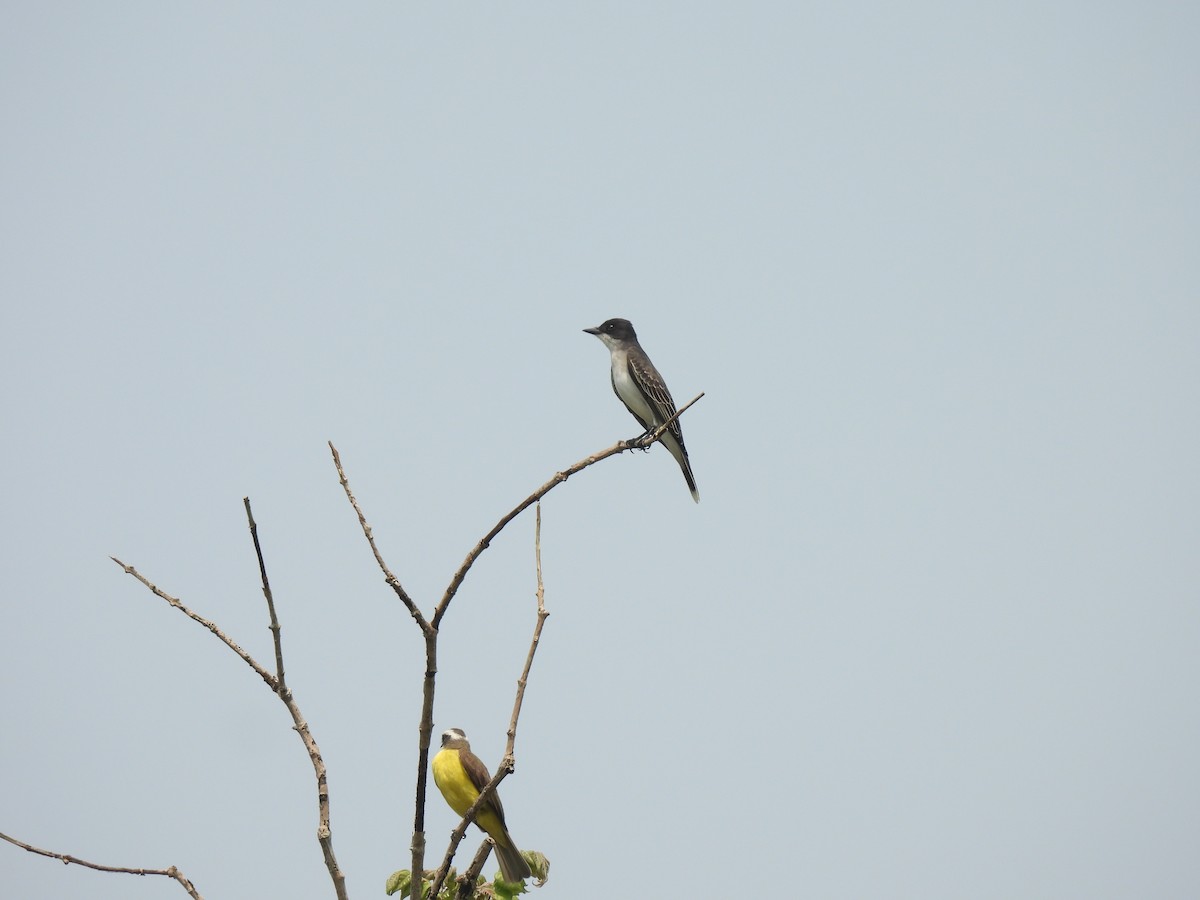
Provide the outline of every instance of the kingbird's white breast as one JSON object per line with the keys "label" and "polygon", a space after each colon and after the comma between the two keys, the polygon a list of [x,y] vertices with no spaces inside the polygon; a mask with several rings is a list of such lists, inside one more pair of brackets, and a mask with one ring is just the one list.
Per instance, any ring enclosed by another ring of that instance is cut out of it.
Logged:
{"label": "kingbird's white breast", "polygon": [[618,395],[628,408],[643,422],[650,423],[652,427],[660,425],[662,421],[645,398],[630,374],[626,351],[618,350],[611,354],[611,368],[613,384]]}

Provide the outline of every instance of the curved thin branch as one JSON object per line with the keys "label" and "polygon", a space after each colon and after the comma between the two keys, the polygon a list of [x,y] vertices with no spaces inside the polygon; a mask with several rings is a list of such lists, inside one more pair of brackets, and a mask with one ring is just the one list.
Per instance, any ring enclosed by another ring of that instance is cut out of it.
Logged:
{"label": "curved thin branch", "polygon": [[426,651],[426,668],[424,676],[422,710],[419,728],[419,743],[413,833],[410,849],[412,861],[413,896],[420,896],[425,847],[424,817],[432,726],[432,720],[437,668],[437,631],[426,619],[385,562],[374,540],[373,531],[351,489],[337,449],[330,440],[329,446],[341,485],[358,518],[360,526],[386,581],[406,607],[424,636]]}
{"label": "curved thin branch", "polygon": [[98,871],[139,875],[139,876],[154,875],[168,877],[178,882],[194,900],[203,900],[202,896],[177,867],[171,866],[166,869],[153,869],[110,866],[87,861],[69,854],[64,854],[42,849],[28,844],[0,832],[0,838],[31,853],[60,860],[65,864],[75,864]]}
{"label": "curved thin branch", "polygon": [[[373,532],[349,485],[338,451],[332,442],[328,442],[341,485],[359,520],[360,526],[387,583],[404,604],[423,634],[426,646],[426,669],[424,679],[422,713],[419,728],[419,747],[412,847],[413,896],[420,896],[423,877],[425,843],[424,818],[436,672],[436,647],[441,621],[471,567],[496,536],[518,515],[572,475],[609,457],[634,449],[645,449],[658,440],[683,413],[704,396],[702,392],[686,404],[652,433],[632,440],[620,441],[606,449],[583,459],[555,475],[509,512],[474,546],[456,572],[438,604],[431,619],[427,620],[387,565],[374,540]],[[532,643],[520,681],[509,731],[504,765],[511,771],[517,723],[525,685],[544,621],[548,613],[544,610],[540,563],[540,509],[536,543],[537,555],[539,612]],[[455,851],[478,803],[478,798],[461,825],[436,878],[435,896]],[[498,783],[506,769],[502,766],[493,782]],[[486,798],[488,791],[486,787],[479,799]]]}
{"label": "curved thin branch", "polygon": [[481,791],[475,801],[468,809],[457,827],[452,831],[446,853],[433,879],[430,897],[437,897],[450,867],[459,844],[465,835],[467,829],[474,820],[477,812],[484,802],[495,793],[498,786],[513,770],[515,765],[512,757],[506,755],[494,775]]}
{"label": "curved thin branch", "polygon": [[263,591],[268,607],[270,622],[269,629],[272,633],[276,660],[277,691],[283,694],[289,693],[286,687],[281,642],[281,628],[276,613],[257,530],[257,525],[253,517],[249,498],[244,496],[243,500],[262,581]]}
{"label": "curved thin branch", "polygon": [[327,772],[320,749],[291,691],[284,682],[284,671],[280,631],[255,523],[248,498],[243,498],[256,553],[259,562],[264,594],[269,607],[277,666],[277,675],[272,675],[220,629],[215,623],[193,612],[179,600],[163,591],[139,573],[134,567],[125,564],[115,557],[111,557],[126,573],[132,575],[153,593],[208,629],[249,665],[264,681],[285,705],[294,723],[293,728],[300,737],[312,764],[317,785],[318,809],[318,824],[317,835],[325,864],[333,882],[338,900],[347,900],[344,874],[337,863],[332,844],[331,820]]}
{"label": "curved thin branch", "polygon": [[436,897],[445,879],[458,846],[481,804],[494,792],[501,781],[515,769],[514,750],[518,719],[522,708],[525,689],[545,620],[549,615],[544,603],[544,585],[542,577],[540,536],[541,530],[541,509],[539,501],[536,508],[535,531],[535,566],[537,582],[537,619],[524,666],[520,675],[507,737],[506,751],[496,774],[488,783],[464,816],[460,824],[452,833],[445,857],[434,878],[431,897]]}
{"label": "curved thin branch", "polygon": [[331,451],[340,482],[348,499],[356,513],[361,527],[378,565],[385,576],[386,581],[406,607],[423,632],[428,632],[429,626],[419,609],[393,573],[389,569],[375,543],[371,526],[367,522],[363,512],[351,490],[340,459],[340,455],[331,440],[328,444]]}
{"label": "curved thin branch", "polygon": [[341,900],[346,900],[345,877],[337,861],[332,843],[330,803],[326,768],[323,757],[307,723],[300,710],[292,692],[285,684],[280,625],[277,618],[262,551],[248,496],[244,504],[256,554],[259,564],[263,590],[268,606],[277,664],[277,681],[275,692],[285,705],[294,722],[294,729],[301,738],[312,764],[317,785],[318,807],[318,824],[317,835],[325,864],[334,884],[336,896]]}
{"label": "curved thin branch", "polygon": [[273,692],[278,692],[278,679],[253,659],[249,654],[233,641],[213,622],[195,613],[176,598],[164,592],[140,573],[132,565],[127,565],[114,556],[109,557],[128,574],[134,577],[153,593],[193,620],[206,628],[231,649],[259,675]]}
{"label": "curved thin branch", "polygon": [[536,594],[537,604],[537,620],[523,670],[517,682],[518,686],[507,736],[506,757],[512,757],[514,752],[517,724],[523,703],[523,699],[535,653],[540,641],[541,634],[545,620],[549,615],[544,603],[544,588],[542,572],[540,536],[541,528],[541,509],[539,501],[536,508],[535,541],[535,566],[537,586]]}
{"label": "curved thin branch", "polygon": [[606,449],[583,459],[555,475],[499,520],[496,524],[470,551],[456,572],[436,608],[431,621],[432,627],[436,629],[467,574],[477,559],[509,522],[571,476],[607,458],[632,449],[645,449],[660,439],[667,430],[683,413],[704,396],[702,392],[682,407],[669,419],[648,435],[633,440],[621,441]]}

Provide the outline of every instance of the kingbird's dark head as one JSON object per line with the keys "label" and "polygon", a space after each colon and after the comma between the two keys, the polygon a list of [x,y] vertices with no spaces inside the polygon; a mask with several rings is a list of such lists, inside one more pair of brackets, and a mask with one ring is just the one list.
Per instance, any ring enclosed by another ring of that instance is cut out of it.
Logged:
{"label": "kingbird's dark head", "polygon": [[469,743],[465,734],[461,729],[455,728],[450,728],[443,732],[441,738],[441,744],[442,748],[457,749],[469,749]]}
{"label": "kingbird's dark head", "polygon": [[632,325],[627,319],[614,318],[606,321],[598,327],[584,329],[585,332],[596,336],[609,347],[627,342],[637,341],[636,334]]}

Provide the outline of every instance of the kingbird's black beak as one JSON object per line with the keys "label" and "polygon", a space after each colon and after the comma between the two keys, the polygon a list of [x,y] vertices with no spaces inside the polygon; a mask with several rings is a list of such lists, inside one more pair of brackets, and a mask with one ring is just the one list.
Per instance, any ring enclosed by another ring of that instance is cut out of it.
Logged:
{"label": "kingbird's black beak", "polygon": [[601,330],[597,327],[590,328],[586,328],[582,330],[585,332],[594,335],[598,335]]}

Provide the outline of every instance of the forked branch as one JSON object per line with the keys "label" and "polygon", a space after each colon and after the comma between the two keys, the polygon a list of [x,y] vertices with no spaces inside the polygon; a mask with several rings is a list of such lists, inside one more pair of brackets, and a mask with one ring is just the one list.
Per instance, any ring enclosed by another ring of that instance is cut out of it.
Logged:
{"label": "forked branch", "polygon": [[202,896],[177,867],[171,866],[166,869],[153,869],[111,866],[90,862],[69,854],[64,854],[39,848],[23,842],[0,832],[0,838],[14,845],[32,853],[59,860],[66,864],[75,864],[98,871],[139,875],[154,875],[168,877],[178,882],[194,900],[203,900]]}
{"label": "forked branch", "polygon": [[321,752],[291,690],[285,684],[281,633],[255,523],[248,498],[243,499],[256,554],[259,564],[263,590],[268,606],[276,660],[276,674],[269,672],[228,636],[213,622],[195,613],[176,598],[163,591],[130,566],[112,556],[112,560],[156,595],[211,632],[232,650],[257,673],[285,705],[310,758],[317,785],[318,809],[318,824],[317,835],[327,869],[333,882],[338,900],[347,900],[344,875],[340,869],[333,851],[327,773]]}
{"label": "forked branch", "polygon": [[669,419],[647,436],[634,440],[620,441],[608,448],[585,458],[557,473],[499,520],[496,524],[470,551],[456,572],[438,604],[431,621],[432,626],[436,629],[467,574],[478,558],[490,545],[491,541],[506,527],[508,523],[531,505],[537,502],[554,488],[578,472],[605,459],[632,449],[644,449],[657,442],[681,415],[704,396],[703,391],[682,407]]}
{"label": "forked branch", "polygon": [[[704,396],[703,391],[676,411],[674,415],[649,434],[633,440],[624,440],[580,460],[552,477],[502,517],[470,551],[452,578],[430,619],[426,618],[389,568],[377,546],[372,529],[351,489],[338,451],[332,442],[328,443],[341,485],[358,518],[360,526],[385,580],[404,605],[422,632],[425,641],[426,659],[419,738],[411,868],[413,896],[420,896],[425,850],[424,818],[437,667],[437,640],[442,619],[474,563],[508,524],[530,506],[537,503],[555,487],[573,475],[607,458],[630,450],[647,448],[659,440],[679,417]],[[456,849],[480,802],[486,799],[512,767],[517,724],[530,669],[547,613],[545,609],[541,573],[539,504],[535,543],[538,584],[538,618],[530,648],[520,679],[509,729],[506,756],[496,775],[480,795],[454,833],[446,857],[435,878],[434,896],[440,886]]]}
{"label": "forked branch", "polygon": [[517,727],[529,674],[538,645],[545,620],[549,615],[544,603],[544,585],[542,575],[540,537],[541,527],[541,510],[539,502],[536,507],[535,530],[535,555],[537,618],[531,642],[523,668],[518,680],[512,715],[507,735],[506,752],[497,771],[468,810],[457,828],[452,832],[446,854],[441,865],[435,875],[430,896],[436,897],[447,874],[456,851],[478,809],[495,791],[502,780],[515,769],[514,749]]}

